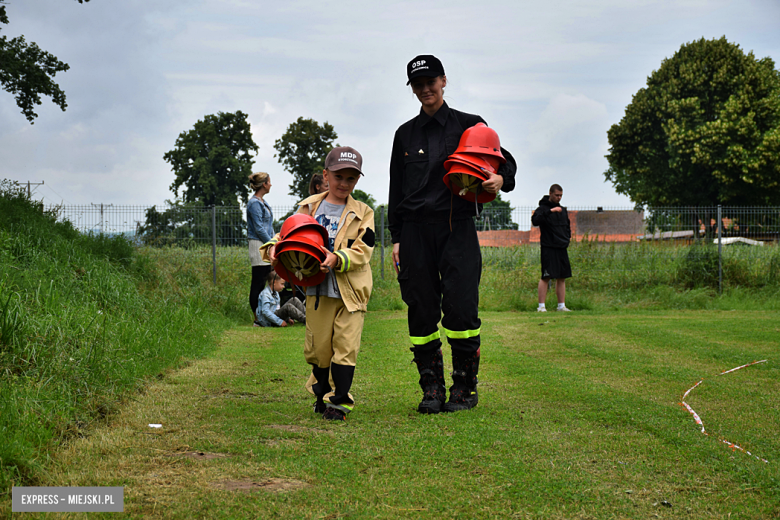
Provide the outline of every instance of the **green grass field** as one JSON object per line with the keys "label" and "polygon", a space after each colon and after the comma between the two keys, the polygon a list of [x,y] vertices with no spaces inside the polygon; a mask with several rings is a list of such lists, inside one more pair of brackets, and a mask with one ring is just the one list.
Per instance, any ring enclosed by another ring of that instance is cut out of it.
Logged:
{"label": "green grass field", "polygon": [[[303,328],[271,329],[236,328],[226,333],[215,353],[155,382],[107,422],[58,453],[43,485],[125,486],[125,516],[139,518],[749,518],[777,518],[780,513],[780,368],[776,357],[780,320],[777,312],[680,311],[674,312],[537,314],[508,312],[484,314],[479,406],[468,412],[423,417],[415,411],[420,394],[405,335],[405,314],[398,312],[371,312],[366,323],[353,393],[358,404],[346,424],[327,423],[311,412],[312,398],[301,389],[309,370],[302,360]],[[704,436],[680,402],[682,394],[703,377],[705,381],[685,399],[702,418],[710,436]],[[717,377],[720,372],[761,358],[769,361]],[[729,448],[719,438],[734,442],[769,462]],[[148,423],[162,423],[162,430],[149,429]]]}
{"label": "green grass field", "polygon": [[[483,338],[479,407],[456,415],[420,416],[415,411],[420,393],[406,335],[404,308],[387,256],[384,280],[374,259],[374,286],[353,393],[359,401],[347,424],[327,424],[309,411],[313,400],[301,390],[309,368],[302,361],[303,328],[253,329],[247,302],[249,267],[245,249],[218,248],[217,284],[212,283],[211,251],[207,248],[134,248],[125,238],[81,233],[0,182],[0,518],[11,516],[11,486],[125,486],[125,517],[144,518],[780,518],[780,422],[777,353],[780,322],[780,247],[732,250],[725,256],[723,295],[713,286],[712,249],[578,244],[571,252],[576,276],[568,283],[567,302],[574,314],[534,313],[539,250],[532,247],[487,249],[480,290]],[[710,435],[705,437],[679,400],[701,377],[705,380],[685,400],[700,414]],[[722,371],[764,358],[768,361],[718,377]],[[737,444],[769,463],[728,447],[721,439]]]}

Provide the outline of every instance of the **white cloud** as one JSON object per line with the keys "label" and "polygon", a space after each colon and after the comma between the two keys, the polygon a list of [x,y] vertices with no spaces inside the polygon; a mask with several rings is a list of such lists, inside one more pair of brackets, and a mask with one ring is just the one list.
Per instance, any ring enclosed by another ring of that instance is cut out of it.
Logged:
{"label": "white cloud", "polygon": [[604,127],[609,122],[606,106],[581,94],[574,95],[560,94],[552,98],[535,123],[531,125],[528,137],[529,148],[526,153],[545,160],[549,157],[572,157],[579,159],[593,150],[596,144],[604,140]]}

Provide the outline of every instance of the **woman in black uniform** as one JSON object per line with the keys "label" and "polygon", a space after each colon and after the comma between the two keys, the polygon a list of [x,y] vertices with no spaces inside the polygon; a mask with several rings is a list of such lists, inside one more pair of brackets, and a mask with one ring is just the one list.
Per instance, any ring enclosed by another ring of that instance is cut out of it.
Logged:
{"label": "woman in black uniform", "polygon": [[[480,320],[478,316],[478,291],[482,265],[478,238],[474,221],[475,204],[453,196],[442,180],[446,172],[443,162],[457,149],[463,130],[484,121],[480,116],[460,112],[449,107],[443,97],[447,81],[442,63],[433,55],[420,55],[407,64],[408,83],[422,106],[419,114],[399,127],[395,134],[390,167],[390,188],[388,208],[389,224],[393,245],[393,255],[403,299],[408,306],[408,325],[414,360],[418,368],[423,397],[417,409],[421,414],[472,409],[478,402],[476,387],[480,356]],[[496,173],[490,173],[481,186],[488,192],[511,191],[515,184],[516,162],[503,147],[500,151],[507,160]],[[446,402],[439,320],[452,350],[453,370],[449,401]]]}

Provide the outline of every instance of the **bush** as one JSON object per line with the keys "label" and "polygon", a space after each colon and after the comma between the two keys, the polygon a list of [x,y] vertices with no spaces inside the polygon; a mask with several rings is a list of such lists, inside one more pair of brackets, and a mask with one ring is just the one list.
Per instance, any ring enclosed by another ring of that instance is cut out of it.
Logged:
{"label": "bush", "polygon": [[686,288],[709,287],[718,287],[719,273],[719,264],[717,247],[710,244],[706,244],[702,242],[695,243],[689,247],[681,259],[677,272],[677,277],[680,282]]}

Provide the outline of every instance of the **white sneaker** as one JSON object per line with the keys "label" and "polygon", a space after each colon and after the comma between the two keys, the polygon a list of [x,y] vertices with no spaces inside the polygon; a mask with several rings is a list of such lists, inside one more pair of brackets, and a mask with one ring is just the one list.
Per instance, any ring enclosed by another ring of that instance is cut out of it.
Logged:
{"label": "white sneaker", "polygon": [[571,312],[571,310],[564,306],[557,308],[557,311],[570,312]]}
{"label": "white sneaker", "polygon": [[537,307],[537,312],[547,312],[546,308]]}

